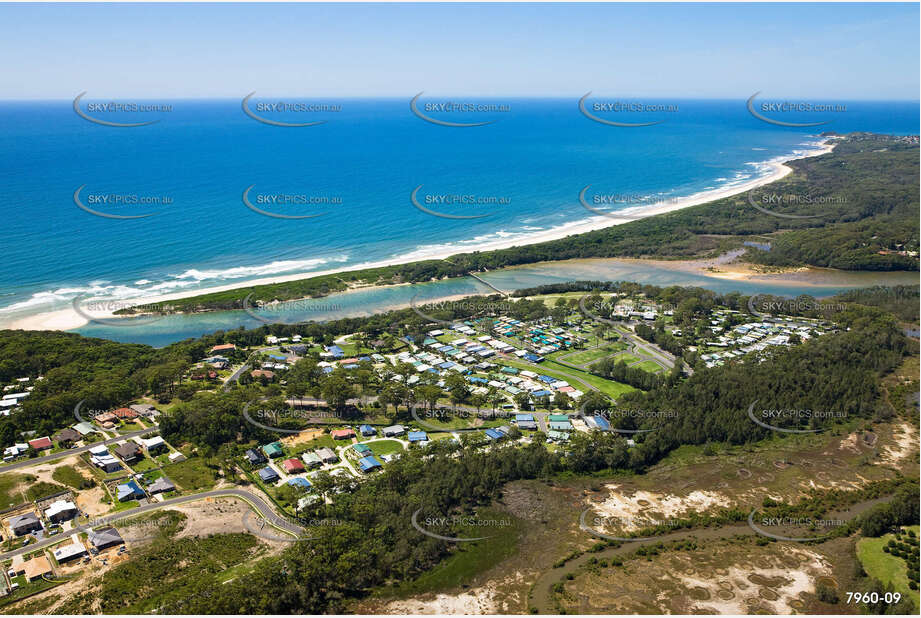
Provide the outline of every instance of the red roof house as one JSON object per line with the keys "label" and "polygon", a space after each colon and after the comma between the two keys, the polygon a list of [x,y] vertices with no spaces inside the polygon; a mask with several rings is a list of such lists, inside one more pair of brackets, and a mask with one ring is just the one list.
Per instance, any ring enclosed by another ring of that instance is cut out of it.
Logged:
{"label": "red roof house", "polygon": [[28,442],[30,447],[36,450],[42,450],[47,449],[52,447],[52,442],[50,438],[46,436],[41,438],[35,439]]}
{"label": "red roof house", "polygon": [[335,439],[345,439],[353,437],[356,435],[353,429],[340,429],[331,431],[331,436]]}
{"label": "red roof house", "polygon": [[301,472],[305,470],[303,463],[298,459],[293,458],[282,461],[282,463],[287,473],[291,474]]}
{"label": "red roof house", "polygon": [[131,419],[138,418],[139,414],[133,410],[125,407],[117,409],[112,412],[117,418],[124,419]]}
{"label": "red roof house", "polygon": [[236,348],[235,344],[229,343],[231,344],[226,344],[216,345],[212,347],[210,351],[212,354],[216,352],[234,351]]}

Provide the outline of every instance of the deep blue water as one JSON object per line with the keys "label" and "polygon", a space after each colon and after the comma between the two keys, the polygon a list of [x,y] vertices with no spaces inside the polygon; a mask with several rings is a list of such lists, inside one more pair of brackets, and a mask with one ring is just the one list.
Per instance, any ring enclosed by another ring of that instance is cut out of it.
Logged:
{"label": "deep blue water", "polygon": [[[283,121],[328,120],[320,126],[287,128],[264,125],[242,114],[239,100],[169,101],[173,111],[153,114],[98,113],[93,116],[121,123],[156,118],[159,123],[134,129],[99,126],[75,115],[71,102],[0,102],[0,186],[2,190],[4,265],[0,272],[0,324],[15,315],[66,307],[75,296],[87,293],[114,298],[209,287],[259,277],[420,256],[448,248],[456,253],[502,237],[519,238],[596,216],[579,205],[579,190],[591,183],[593,194],[619,194],[618,208],[710,190],[766,173],[764,162],[809,148],[820,130],[918,133],[918,103],[848,102],[846,112],[783,117],[789,121],[831,120],[829,124],[813,129],[779,127],[754,119],[740,101],[666,101],[679,111],[628,115],[630,122],[665,119],[661,125],[637,128],[608,127],[581,116],[575,100],[494,100],[510,107],[508,112],[430,115],[455,122],[496,120],[486,127],[450,128],[424,122],[410,112],[408,99],[328,101],[342,106],[340,112],[261,114]],[[241,195],[252,184],[251,202],[261,193],[334,197],[342,203],[258,207],[278,214],[324,214],[312,219],[286,220],[262,216],[244,206]],[[419,196],[444,194],[502,198],[509,203],[493,206],[428,204],[428,208],[449,214],[490,214],[475,220],[446,219],[421,212],[409,201],[412,190],[422,184]],[[111,214],[157,214],[143,219],[115,220],[91,215],[74,204],[73,193],[82,185],[84,205],[95,195],[114,194],[169,197],[171,202],[152,206],[96,204],[91,208]]]}

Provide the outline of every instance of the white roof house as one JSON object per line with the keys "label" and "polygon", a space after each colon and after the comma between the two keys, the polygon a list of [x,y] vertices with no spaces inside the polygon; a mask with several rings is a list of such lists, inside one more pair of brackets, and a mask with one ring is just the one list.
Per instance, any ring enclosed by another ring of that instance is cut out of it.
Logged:
{"label": "white roof house", "polygon": [[45,514],[48,519],[52,519],[61,514],[65,514],[77,510],[76,505],[71,501],[61,500],[57,500],[50,505],[48,509],[45,510]]}
{"label": "white roof house", "polygon": [[60,563],[86,554],[86,548],[79,542],[60,547],[52,552],[56,560]]}

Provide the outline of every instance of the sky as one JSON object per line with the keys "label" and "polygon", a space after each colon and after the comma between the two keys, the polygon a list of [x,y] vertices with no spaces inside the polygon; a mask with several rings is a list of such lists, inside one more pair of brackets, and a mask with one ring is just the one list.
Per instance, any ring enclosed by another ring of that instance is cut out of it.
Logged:
{"label": "sky", "polygon": [[0,99],[69,99],[86,90],[89,97],[190,98],[237,98],[255,90],[262,95],[345,97],[407,97],[423,91],[431,95],[530,96],[581,96],[587,92],[632,97],[740,99],[759,91],[770,97],[806,97],[828,100],[919,100],[919,4],[718,4],[0,4],[0,57],[3,63]]}

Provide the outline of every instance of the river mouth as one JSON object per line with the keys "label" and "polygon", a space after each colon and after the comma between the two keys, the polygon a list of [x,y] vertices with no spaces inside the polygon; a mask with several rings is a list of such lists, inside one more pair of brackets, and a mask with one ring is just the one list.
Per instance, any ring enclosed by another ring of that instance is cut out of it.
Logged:
{"label": "river mouth", "polygon": [[[763,275],[750,279],[734,279],[702,274],[698,267],[700,262],[675,262],[613,259],[578,259],[511,267],[478,274],[478,279],[470,276],[417,284],[368,287],[300,301],[301,313],[291,312],[276,317],[277,321],[291,324],[303,321],[323,322],[343,318],[360,317],[417,304],[461,298],[467,296],[496,294],[496,288],[507,291],[569,281],[629,281],[660,286],[680,285],[701,287],[719,293],[739,292],[743,294],[769,293],[777,296],[794,297],[805,294],[817,297],[830,296],[850,289],[878,285],[916,284],[917,274],[906,272],[874,273],[835,271],[824,269],[810,269],[806,272]],[[170,315],[137,326],[90,323],[73,330],[83,335],[159,347],[191,337],[197,337],[219,330],[230,330],[242,327],[254,330],[274,318],[270,312],[261,320],[241,310]]]}

